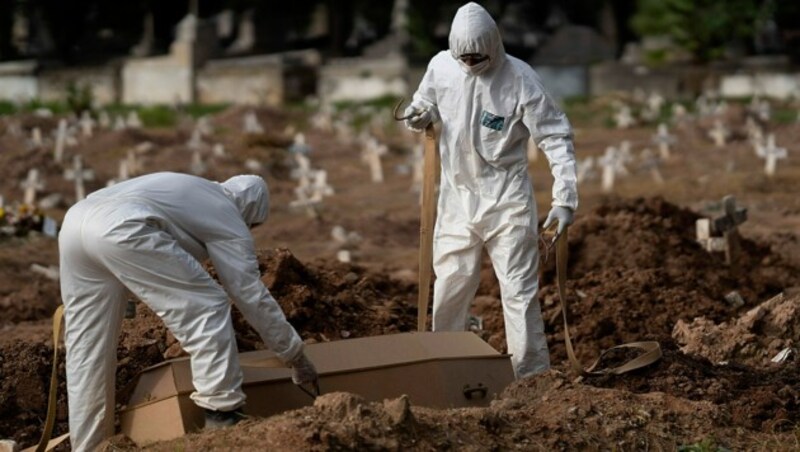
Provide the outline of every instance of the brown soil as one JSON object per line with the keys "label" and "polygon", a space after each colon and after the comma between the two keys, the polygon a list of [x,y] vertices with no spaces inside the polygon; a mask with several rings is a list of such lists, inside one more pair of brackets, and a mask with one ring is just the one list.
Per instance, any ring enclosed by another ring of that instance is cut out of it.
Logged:
{"label": "brown soil", "polygon": [[[327,394],[310,407],[262,420],[252,420],[222,432],[199,434],[152,447],[158,450],[227,448],[239,449],[324,450],[332,449],[605,450],[673,449],[686,444],[768,450],[800,448],[800,379],[796,353],[783,365],[768,362],[783,347],[798,349],[797,295],[763,302],[800,283],[800,183],[800,164],[790,159],[773,180],[761,176],[759,162],[741,138],[723,153],[712,148],[701,125],[685,125],[677,131],[682,144],[662,170],[669,183],[661,187],[636,174],[620,181],[615,198],[601,194],[595,181],[581,187],[582,206],[569,236],[570,264],[567,298],[571,332],[579,358],[586,364],[612,345],[638,340],[658,340],[665,353],[658,363],[626,375],[578,378],[568,373],[552,255],[541,267],[540,298],[555,369],[542,376],[514,383],[487,409],[436,410],[408,405],[405,399],[369,403],[352,394]],[[389,129],[390,152],[385,161],[386,184],[373,184],[356,148],[325,132],[307,131],[313,167],[326,169],[336,193],[325,201],[316,219],[288,208],[295,183],[288,177],[285,126],[305,124],[300,114],[258,109],[266,134],[246,138],[239,133],[245,108],[233,108],[213,117],[213,142],[224,143],[229,155],[214,162],[205,176],[218,180],[240,173],[248,157],[262,161],[274,204],[269,222],[254,229],[263,279],[305,341],[327,341],[413,330],[416,320],[418,217],[417,195],[410,191],[410,176],[392,170],[408,161],[406,136]],[[0,438],[11,438],[26,446],[36,443],[43,423],[52,356],[49,316],[59,301],[59,284],[29,270],[31,264],[57,265],[56,241],[35,233],[0,241]],[[81,153],[99,177],[87,189],[99,188],[116,175],[118,160],[143,140],[156,146],[143,155],[146,172],[162,170],[188,171],[187,126],[169,130],[103,131],[67,152]],[[156,316],[139,301],[135,320],[125,320],[118,350],[117,391],[122,404],[137,371],[183,352]],[[744,249],[738,274],[732,274],[721,254],[706,252],[694,242],[694,220],[713,214],[722,195],[730,193],[748,207],[750,219],[741,228]],[[8,200],[22,197],[18,184],[32,165],[38,165],[47,181],[47,193],[64,193],[65,203],[45,213],[59,220],[74,194],[47,150],[26,151],[23,140],[0,136],[0,162],[9,176],[0,181],[0,191]],[[505,348],[499,287],[486,257],[473,313],[484,321],[481,336],[501,352]],[[651,130],[643,127],[625,131],[591,127],[575,131],[580,156],[598,155],[608,146],[629,138],[636,149],[649,144]],[[362,235],[352,264],[337,263],[330,233],[336,224]],[[549,176],[544,158],[531,165],[541,217],[547,213]],[[263,348],[252,328],[234,311],[238,345],[241,351]],[[56,435],[67,430],[62,361]],[[774,126],[780,143],[796,143],[799,126]],[[24,128],[41,123],[46,137],[57,122],[25,117]],[[744,306],[732,306],[724,297],[734,289],[743,297]],[[133,448],[123,437],[114,439],[115,449]],[[734,171],[723,170],[729,158],[737,162]]]}

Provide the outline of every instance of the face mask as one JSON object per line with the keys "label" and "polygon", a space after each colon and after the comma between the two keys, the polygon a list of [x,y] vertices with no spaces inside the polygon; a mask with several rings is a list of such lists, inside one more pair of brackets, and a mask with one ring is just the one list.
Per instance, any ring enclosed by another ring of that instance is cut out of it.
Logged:
{"label": "face mask", "polygon": [[481,62],[471,66],[468,65],[464,62],[459,59],[458,61],[462,69],[465,72],[472,75],[478,75],[485,71],[490,65],[491,59],[487,59]]}

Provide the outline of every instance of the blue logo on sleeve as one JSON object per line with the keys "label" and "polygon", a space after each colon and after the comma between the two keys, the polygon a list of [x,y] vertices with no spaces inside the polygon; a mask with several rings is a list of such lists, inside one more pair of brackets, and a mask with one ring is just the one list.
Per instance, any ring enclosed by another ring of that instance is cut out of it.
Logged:
{"label": "blue logo on sleeve", "polygon": [[495,115],[484,110],[481,115],[481,125],[486,127],[497,131],[501,131],[504,126],[505,118],[500,116]]}

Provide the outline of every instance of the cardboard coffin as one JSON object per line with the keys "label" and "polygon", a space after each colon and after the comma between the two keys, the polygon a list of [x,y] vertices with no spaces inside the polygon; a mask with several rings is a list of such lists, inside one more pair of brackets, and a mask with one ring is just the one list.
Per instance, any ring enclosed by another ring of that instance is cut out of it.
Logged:
{"label": "cardboard coffin", "polygon": [[[320,389],[323,394],[338,391],[353,392],[372,402],[407,395],[413,405],[440,408],[485,406],[514,379],[509,356],[501,354],[471,332],[405,333],[306,345],[306,353],[315,365],[320,376]],[[122,432],[138,444],[171,439],[202,429],[204,422],[203,411],[193,403],[189,396],[194,391],[188,357],[165,362],[143,371],[127,405],[120,415]],[[264,350],[240,354],[244,380],[243,389],[247,396],[244,413],[256,416],[267,416],[313,404],[313,398],[291,383],[291,371],[280,363],[271,352]]]}

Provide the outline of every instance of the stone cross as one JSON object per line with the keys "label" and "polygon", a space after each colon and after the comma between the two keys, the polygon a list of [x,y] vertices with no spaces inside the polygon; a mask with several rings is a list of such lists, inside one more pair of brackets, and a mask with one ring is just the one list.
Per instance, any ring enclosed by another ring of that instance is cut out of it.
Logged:
{"label": "stone cross", "polygon": [[79,124],[80,124],[81,129],[83,137],[88,138],[93,137],[93,130],[95,122],[91,115],[88,111],[83,111]]}
{"label": "stone cross", "polygon": [[38,169],[30,169],[28,172],[27,177],[20,185],[24,190],[24,204],[30,206],[34,206],[36,201],[36,193],[43,190],[45,186],[44,182],[40,177]]}
{"label": "stone cross", "polygon": [[323,170],[316,170],[313,174],[313,179],[311,187],[315,196],[319,197],[330,196],[334,194],[334,189],[328,184],[327,179],[327,171]]}
{"label": "stone cross", "polygon": [[254,111],[249,111],[244,118],[244,132],[247,134],[259,134],[264,133],[264,130],[258,119]]}
{"label": "stone cross", "polygon": [[672,104],[672,117],[673,121],[680,121],[686,118],[687,114],[687,110],[683,105],[679,103]]}
{"label": "stone cross", "polygon": [[43,142],[42,135],[40,128],[36,127],[35,126],[32,130],[32,144],[34,148],[40,148],[43,146]]}
{"label": "stone cross", "polygon": [[84,181],[90,180],[88,181],[94,180],[94,171],[91,169],[85,169],[83,165],[81,155],[77,155],[73,157],[73,168],[65,170],[64,175],[65,179],[70,180],[74,180],[75,184],[76,198],[76,202],[85,198],[85,188]]}
{"label": "stone cross", "polygon": [[641,152],[639,157],[640,163],[640,167],[644,170],[650,173],[655,183],[659,185],[664,185],[664,180],[660,171],[661,159],[652,151],[648,147]]}
{"label": "stone cross", "polygon": [[749,141],[752,145],[756,147],[761,144],[762,144],[764,139],[763,134],[763,130],[759,124],[751,117],[747,117],[746,121],[745,126]]}
{"label": "stone cross", "polygon": [[767,142],[766,146],[758,145],[756,147],[756,152],[759,157],[765,159],[765,174],[769,177],[774,176],[776,170],[777,160],[787,158],[788,154],[786,149],[777,147],[775,143],[775,138],[774,134],[769,134],[767,138]]}
{"label": "stone cross", "polygon": [[101,128],[108,129],[111,125],[111,120],[109,115],[107,111],[103,110],[99,113],[98,119],[98,123]]}
{"label": "stone cross", "polygon": [[581,183],[594,177],[596,177],[594,173],[595,165],[596,165],[594,157],[589,156],[589,157],[577,161],[577,183]]}
{"label": "stone cross", "polygon": [[384,180],[383,167],[382,169],[381,157],[388,152],[387,146],[378,142],[374,137],[370,137],[365,144],[362,153],[362,158],[368,165],[370,169],[372,182],[377,183],[382,183]]}
{"label": "stone cross", "polygon": [[199,150],[196,149],[192,152],[190,168],[190,172],[195,175],[202,175],[206,173],[207,167]]}
{"label": "stone cross", "polygon": [[[722,203],[724,210],[724,214],[712,220],[706,220],[711,224],[707,225],[702,220],[698,220],[698,240],[701,240],[701,231],[704,239],[708,239],[705,243],[706,249],[710,251],[724,251],[726,256],[726,262],[731,268],[733,275],[737,274],[739,269],[739,256],[741,252],[740,239],[738,231],[738,225],[742,224],[747,218],[747,209],[738,207],[737,208],[735,196],[728,195],[723,198]],[[721,246],[719,241],[710,236],[715,233],[723,235],[723,240]]]}
{"label": "stone cross", "polygon": [[297,153],[305,155],[309,154],[311,150],[309,146],[306,143],[305,135],[301,131],[300,133],[295,134],[293,142],[289,147],[289,151],[293,153]]}
{"label": "stone cross", "polygon": [[603,168],[602,175],[602,191],[609,194],[613,189],[616,174],[624,174],[626,171],[623,161],[617,149],[613,147],[607,147],[604,155],[600,158],[598,162]]}
{"label": "stone cross", "polygon": [[302,154],[293,154],[294,158],[297,168],[293,169],[290,173],[290,177],[294,179],[299,179],[302,183],[309,184],[310,179],[313,175],[313,171],[311,167],[310,159]]}
{"label": "stone cross", "polygon": [[54,150],[54,159],[56,163],[61,163],[63,159],[64,148],[66,139],[67,127],[67,120],[63,118],[59,120],[56,139]]}
{"label": "stone cross", "polygon": [[727,137],[730,135],[728,130],[721,121],[717,119],[714,122],[714,127],[708,133],[709,137],[711,137],[717,147],[724,147],[726,143]]}
{"label": "stone cross", "polygon": [[290,208],[300,208],[304,209],[310,217],[316,218],[319,216],[318,207],[322,200],[321,194],[313,192],[310,188],[310,184],[308,183],[308,179],[301,179],[299,186],[295,188],[296,199],[291,201],[290,202]]}
{"label": "stone cross", "polygon": [[631,127],[634,123],[634,119],[631,113],[630,107],[626,105],[621,105],[615,114],[614,118],[617,128],[622,129]]}
{"label": "stone cross", "polygon": [[128,114],[126,123],[127,127],[133,129],[137,129],[141,128],[143,124],[140,119],[136,110],[131,110]]}
{"label": "stone cross", "polygon": [[119,131],[123,130],[127,127],[125,121],[122,116],[118,115],[115,118],[115,120],[113,128],[114,131]]}
{"label": "stone cross", "polygon": [[658,145],[660,155],[662,159],[666,160],[671,157],[670,146],[676,142],[676,139],[674,135],[670,135],[666,124],[660,122],[657,133],[653,138],[653,142]]}
{"label": "stone cross", "polygon": [[529,137],[527,144],[527,154],[528,162],[535,162],[538,160],[539,150],[537,146],[533,137]]}

